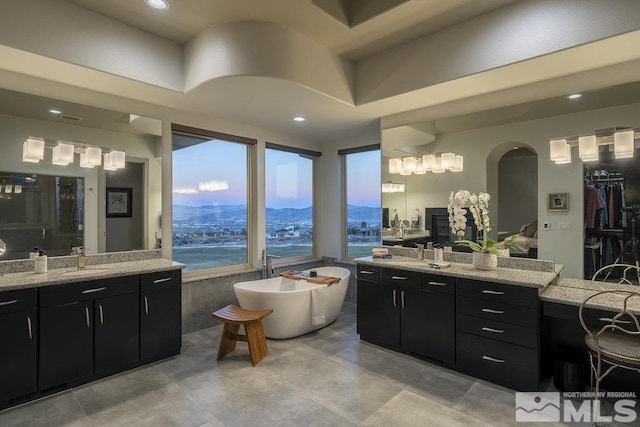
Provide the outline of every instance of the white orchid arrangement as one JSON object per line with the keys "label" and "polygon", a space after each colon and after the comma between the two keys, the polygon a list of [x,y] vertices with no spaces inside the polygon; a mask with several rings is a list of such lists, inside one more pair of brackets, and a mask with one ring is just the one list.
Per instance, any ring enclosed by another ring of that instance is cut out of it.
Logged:
{"label": "white orchid arrangement", "polygon": [[459,240],[454,243],[467,246],[476,252],[480,252],[498,254],[500,249],[504,249],[514,241],[517,235],[510,236],[501,242],[497,242],[488,238],[491,229],[491,225],[489,215],[489,205],[490,195],[481,191],[478,195],[473,194],[466,190],[458,190],[455,194],[452,192],[449,198],[448,210],[450,227],[454,234],[460,237],[464,237],[466,226],[466,218],[467,208],[471,212],[478,231],[483,236],[479,241],[463,240]]}

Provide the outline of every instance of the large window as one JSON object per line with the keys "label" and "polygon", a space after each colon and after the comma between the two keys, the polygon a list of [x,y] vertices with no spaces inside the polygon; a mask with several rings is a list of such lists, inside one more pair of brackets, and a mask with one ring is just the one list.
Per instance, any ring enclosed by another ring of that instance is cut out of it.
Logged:
{"label": "large window", "polygon": [[344,164],[346,212],[346,256],[352,258],[363,257],[371,254],[371,248],[381,245],[381,157],[380,150],[364,147],[359,149],[340,151],[344,156]]}
{"label": "large window", "polygon": [[215,137],[216,135],[197,135],[173,131],[173,260],[186,264],[186,271],[191,271],[248,264],[248,232],[249,228],[248,199],[248,145]]}
{"label": "large window", "polygon": [[275,148],[275,144],[268,144],[265,155],[266,193],[265,197],[266,211],[266,244],[268,254],[284,258],[310,256],[314,254],[313,239],[314,226],[313,219],[314,214],[313,201],[313,158],[320,153],[293,152]]}

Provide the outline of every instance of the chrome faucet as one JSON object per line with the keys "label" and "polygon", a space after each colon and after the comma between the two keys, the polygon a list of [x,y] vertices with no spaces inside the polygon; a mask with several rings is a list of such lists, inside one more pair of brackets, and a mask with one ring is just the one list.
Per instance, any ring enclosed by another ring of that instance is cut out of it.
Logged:
{"label": "chrome faucet", "polygon": [[85,268],[86,262],[86,257],[84,252],[84,248],[81,246],[77,246],[79,247],[73,247],[72,250],[72,255],[78,256],[77,257],[77,269],[81,269]]}
{"label": "chrome faucet", "polygon": [[282,257],[274,255],[270,255],[266,253],[266,249],[263,249],[262,254],[262,275],[263,279],[269,278],[273,276],[274,271],[273,270],[272,259],[279,259]]}

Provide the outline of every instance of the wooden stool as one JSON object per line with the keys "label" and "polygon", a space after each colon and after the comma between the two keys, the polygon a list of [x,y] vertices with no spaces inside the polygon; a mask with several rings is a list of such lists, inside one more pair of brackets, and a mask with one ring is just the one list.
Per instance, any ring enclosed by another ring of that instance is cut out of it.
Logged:
{"label": "wooden stool", "polygon": [[[257,364],[268,354],[268,350],[265,337],[262,323],[262,319],[272,313],[274,309],[255,311],[243,309],[234,305],[229,305],[212,313],[212,317],[224,323],[224,328],[221,337],[217,359],[220,360],[235,349],[237,341],[244,341],[248,343],[251,360],[253,367]],[[238,334],[240,324],[244,325],[246,335],[242,335]]]}

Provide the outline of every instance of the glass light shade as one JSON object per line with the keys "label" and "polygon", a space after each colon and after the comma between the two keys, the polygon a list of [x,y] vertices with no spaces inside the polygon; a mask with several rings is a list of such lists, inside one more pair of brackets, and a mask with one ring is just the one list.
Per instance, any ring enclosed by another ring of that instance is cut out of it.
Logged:
{"label": "glass light shade", "polygon": [[86,153],[80,153],[80,167],[87,168],[91,168],[95,167],[95,165],[88,162],[87,159]]}
{"label": "glass light shade", "polygon": [[58,145],[53,148],[52,160],[52,164],[57,165],[65,166],[73,162],[74,158],[74,148],[75,148],[72,144],[68,144],[60,142]]}
{"label": "glass light shade", "polygon": [[566,164],[571,163],[571,146],[567,143],[565,143],[565,147],[564,148],[565,152],[564,156],[559,159],[561,160],[556,160],[555,163],[558,164]]}
{"label": "glass light shade", "polygon": [[23,151],[22,160],[25,162],[37,163],[44,158],[44,153],[45,141],[41,139],[33,138],[28,138],[23,144]]}
{"label": "glass light shade", "polygon": [[426,174],[427,171],[424,169],[423,162],[419,160],[418,160],[416,164],[416,169],[414,172],[414,174],[421,175]]}
{"label": "glass light shade", "polygon": [[579,152],[579,156],[584,162],[597,161],[599,157],[598,149],[595,135],[589,135],[591,136],[579,137],[578,140]]}
{"label": "glass light shade", "polygon": [[402,160],[398,158],[394,158],[396,159],[389,159],[389,173],[400,173],[400,171],[402,167]]}
{"label": "glass light shade", "polygon": [[382,184],[382,192],[388,193],[403,192],[405,188],[404,184],[398,183],[394,183],[390,181],[389,181]]}
{"label": "glass light shade", "polygon": [[454,166],[450,169],[452,172],[458,172],[463,171],[463,156],[461,155],[456,155],[455,158],[454,162]]}
{"label": "glass light shade", "polygon": [[17,195],[18,194],[22,193],[22,185],[18,184],[17,183],[14,187],[14,191]]}
{"label": "glass light shade", "polygon": [[110,171],[117,170],[118,168],[114,166],[113,161],[112,153],[105,153],[103,156],[104,160],[103,165],[104,170],[108,170]]}
{"label": "glass light shade", "polygon": [[403,168],[405,172],[411,173],[415,171],[417,166],[416,165],[416,158],[414,157],[407,157],[403,158]]}
{"label": "glass light shade", "polygon": [[5,193],[12,193],[13,191],[13,186],[10,184],[9,184],[5,186]]}
{"label": "glass light shade", "polygon": [[423,161],[423,169],[426,171],[431,171],[434,169],[435,165],[435,155],[431,154],[426,154],[428,155],[423,155],[422,159]]}
{"label": "glass light shade", "polygon": [[441,157],[442,161],[442,168],[446,170],[450,170],[454,165],[455,161],[455,154],[450,152],[448,153],[442,153]]}
{"label": "glass light shade", "polygon": [[614,132],[614,154],[616,159],[630,158],[633,157],[634,149],[634,133],[633,130]]}
{"label": "glass light shade", "polygon": [[101,165],[102,157],[102,149],[97,147],[87,147],[86,150],[86,156],[85,161],[89,164],[93,166],[99,166]]}
{"label": "glass light shade", "polygon": [[434,173],[444,173],[445,171],[445,170],[442,165],[442,159],[443,158],[439,157],[435,159],[435,165],[432,171]]}
{"label": "glass light shade", "polygon": [[111,159],[114,167],[121,169],[125,168],[126,158],[125,152],[123,151],[111,151]]}
{"label": "glass light shade", "polygon": [[567,145],[566,139],[557,139],[549,141],[550,147],[550,160],[554,161],[554,162],[558,163],[558,161],[566,161]]}

